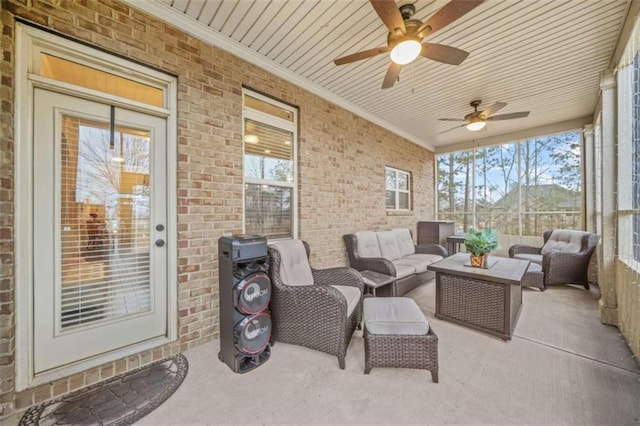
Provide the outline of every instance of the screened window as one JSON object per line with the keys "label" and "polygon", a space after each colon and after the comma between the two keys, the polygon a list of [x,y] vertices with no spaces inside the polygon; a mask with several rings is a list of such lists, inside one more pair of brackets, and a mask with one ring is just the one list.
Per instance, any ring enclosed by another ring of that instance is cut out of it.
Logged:
{"label": "screened window", "polygon": [[581,137],[577,131],[511,143],[437,156],[438,172],[438,218],[442,220],[452,220],[456,222],[456,232],[464,232],[470,227],[490,227],[505,235],[541,236],[545,230],[557,228],[581,229],[582,221]]}
{"label": "screened window", "polygon": [[410,173],[402,170],[386,167],[385,169],[386,191],[385,197],[387,210],[410,210],[411,201],[410,184]]}
{"label": "screened window", "polygon": [[246,233],[262,235],[272,239],[295,237],[296,199],[296,169],[295,152],[297,140],[297,109],[255,93],[244,91],[244,130],[243,134],[244,150],[244,225]]}

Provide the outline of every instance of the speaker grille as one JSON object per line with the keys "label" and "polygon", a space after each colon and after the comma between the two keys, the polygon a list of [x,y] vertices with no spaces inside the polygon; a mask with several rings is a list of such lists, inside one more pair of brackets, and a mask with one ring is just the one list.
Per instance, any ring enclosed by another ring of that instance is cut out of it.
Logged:
{"label": "speaker grille", "polygon": [[237,283],[234,289],[234,301],[236,309],[245,314],[255,314],[267,308],[270,300],[271,291],[270,290],[270,279],[264,272],[251,274]]}
{"label": "speaker grille", "polygon": [[263,351],[269,343],[271,332],[271,319],[269,313],[263,312],[258,314],[246,317],[235,326],[235,343],[238,350],[243,353],[252,355]]}

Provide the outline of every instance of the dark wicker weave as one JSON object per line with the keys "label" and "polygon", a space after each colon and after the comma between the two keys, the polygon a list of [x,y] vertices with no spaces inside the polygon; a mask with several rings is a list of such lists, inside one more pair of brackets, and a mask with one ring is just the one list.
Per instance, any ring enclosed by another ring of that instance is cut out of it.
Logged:
{"label": "dark wicker weave", "polygon": [[[547,253],[543,255],[542,268],[544,275],[544,289],[553,284],[579,284],[583,285],[585,289],[589,289],[588,274],[588,268],[591,257],[598,243],[599,239],[598,235],[589,233],[583,236],[581,242],[581,248],[578,253],[556,252]],[[509,256],[513,258],[517,254],[541,254],[542,247],[534,247],[526,245],[514,245],[509,248]],[[553,231],[549,230],[544,232],[543,237],[545,245]]]}
{"label": "dark wicker weave", "polygon": [[444,274],[440,273],[438,277],[440,287],[447,290],[439,292],[439,315],[501,334],[505,333],[505,296],[506,286],[498,285],[492,285],[484,281]]}
{"label": "dark wicker weave", "polygon": [[[348,234],[343,236],[349,261],[351,267],[359,271],[369,270],[394,277],[396,276],[396,269],[393,263],[387,259],[383,258],[364,258],[360,256],[358,249],[357,239],[354,234]],[[428,271],[420,274],[412,275],[395,281],[392,288],[388,286],[381,288],[377,295],[388,296],[402,296],[418,286],[433,279],[435,275],[433,272]],[[448,256],[445,248],[437,244],[431,244],[429,245],[419,245],[415,246],[415,252],[418,253],[439,255],[444,257]]]}
{"label": "dark wicker weave", "polygon": [[369,374],[373,367],[416,368],[430,370],[433,382],[438,383],[438,338],[431,328],[427,335],[395,335],[373,334],[368,332],[365,325],[364,333],[365,355],[365,374]]}
{"label": "dark wicker weave", "polygon": [[[359,273],[352,269],[343,267],[320,270],[311,268],[315,285],[291,286],[284,283],[280,275],[281,254],[275,247],[269,247],[269,273],[272,284],[272,292],[270,306],[272,318],[272,340],[299,345],[337,356],[340,368],[344,370],[346,352],[352,335],[362,316],[362,299],[349,317],[347,317],[347,303],[343,295],[330,285],[351,286],[357,287],[362,293],[364,284]],[[305,242],[305,248],[309,257],[309,245]]]}

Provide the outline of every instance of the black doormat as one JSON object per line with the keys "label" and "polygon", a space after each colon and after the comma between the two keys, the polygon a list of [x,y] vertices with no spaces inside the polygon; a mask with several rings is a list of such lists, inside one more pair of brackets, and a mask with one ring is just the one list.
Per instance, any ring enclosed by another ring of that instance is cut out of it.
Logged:
{"label": "black doormat", "polygon": [[19,425],[129,425],[145,416],[166,401],[178,388],[186,376],[188,369],[188,361],[181,353],[171,357],[131,371],[72,393],[52,401],[49,401],[29,409],[20,420]]}

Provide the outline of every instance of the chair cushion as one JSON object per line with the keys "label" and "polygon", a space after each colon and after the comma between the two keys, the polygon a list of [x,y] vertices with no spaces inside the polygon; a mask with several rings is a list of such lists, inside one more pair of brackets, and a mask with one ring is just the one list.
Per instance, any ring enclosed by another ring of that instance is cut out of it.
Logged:
{"label": "chair cushion", "polygon": [[394,265],[401,265],[410,266],[414,267],[416,273],[422,273],[427,271],[427,267],[431,264],[438,261],[442,260],[444,258],[442,256],[429,254],[423,254],[419,253],[403,257],[395,261],[393,261]]}
{"label": "chair cushion", "polygon": [[364,301],[364,321],[366,329],[369,333],[376,334],[426,335],[429,330],[429,325],[426,319],[413,299],[402,297],[386,297],[384,298],[366,298]]}
{"label": "chair cushion", "polygon": [[313,285],[314,283],[312,272],[302,240],[282,240],[269,245],[278,251],[281,257],[280,272],[281,279],[284,284],[291,286],[296,286]]}
{"label": "chair cushion", "polygon": [[357,242],[357,249],[360,257],[367,258],[378,258],[382,257],[377,237],[375,231],[359,231],[354,234],[356,238]]}
{"label": "chair cushion", "polygon": [[415,274],[416,272],[415,266],[406,264],[401,264],[395,263],[398,261],[392,261],[396,270],[396,278],[400,279],[411,275]]}
{"label": "chair cushion", "polygon": [[538,254],[519,253],[514,255],[514,259],[528,260],[533,263],[537,264],[542,265],[543,260],[543,256]]}
{"label": "chair cushion", "polygon": [[361,298],[361,294],[360,290],[356,287],[349,286],[331,285],[336,289],[344,296],[347,302],[347,316],[350,316],[351,314],[357,306]]}
{"label": "chair cushion", "polygon": [[552,252],[560,252],[579,253],[582,247],[582,237],[587,234],[586,232],[573,230],[553,230],[549,238],[545,244],[541,249],[541,254],[546,254]]}
{"label": "chair cushion", "polygon": [[377,231],[376,234],[380,248],[381,253],[383,258],[387,259],[392,261],[400,258],[400,251],[394,231]]}
{"label": "chair cushion", "polygon": [[396,228],[391,230],[394,232],[399,248],[400,257],[411,255],[415,253],[415,246],[409,229],[405,228]]}

